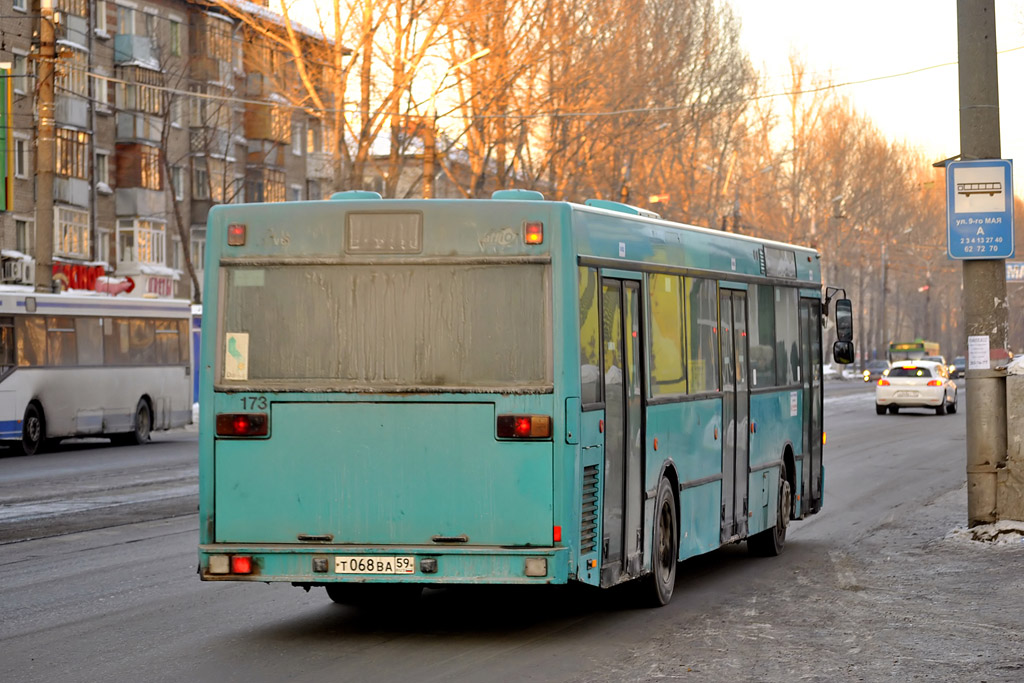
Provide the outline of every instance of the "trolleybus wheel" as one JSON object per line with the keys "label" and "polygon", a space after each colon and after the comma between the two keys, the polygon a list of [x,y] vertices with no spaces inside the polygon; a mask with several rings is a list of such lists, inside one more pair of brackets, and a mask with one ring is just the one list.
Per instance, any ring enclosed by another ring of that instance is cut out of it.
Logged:
{"label": "trolleybus wheel", "polygon": [[656,498],[652,560],[652,572],[643,579],[646,583],[643,593],[646,602],[656,607],[668,604],[673,596],[678,556],[678,532],[676,500],[669,480],[663,477],[659,484]]}
{"label": "trolleybus wheel", "polygon": [[423,587],[418,584],[369,584],[329,583],[324,586],[327,594],[334,603],[364,608],[389,606],[396,607],[406,606],[420,597]]}
{"label": "trolleybus wheel", "polygon": [[779,471],[780,481],[778,495],[777,519],[774,526],[747,538],[748,551],[758,556],[778,556],[784,548],[788,524],[792,507],[792,491],[787,476],[785,465],[781,465]]}
{"label": "trolleybus wheel", "polygon": [[151,433],[152,423],[152,417],[149,405],[145,398],[140,398],[137,405],[132,425],[132,431],[125,434],[119,434],[112,438],[112,442],[123,445],[140,445],[149,441]]}
{"label": "trolleybus wheel", "polygon": [[41,407],[34,403],[30,403],[27,407],[24,415],[21,445],[22,452],[26,455],[33,455],[44,450],[46,429],[45,417]]}

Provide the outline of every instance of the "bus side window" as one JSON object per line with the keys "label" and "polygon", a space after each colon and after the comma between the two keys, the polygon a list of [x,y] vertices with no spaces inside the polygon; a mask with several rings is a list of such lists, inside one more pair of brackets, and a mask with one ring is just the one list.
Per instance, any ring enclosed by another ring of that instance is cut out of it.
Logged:
{"label": "bus side window", "polygon": [[654,396],[686,393],[683,334],[683,310],[681,292],[681,279],[677,276],[672,275],[652,274],[649,281],[650,316],[651,336],[650,334],[651,355],[650,373],[651,379],[651,392]]}
{"label": "bus side window", "polygon": [[157,362],[161,364],[177,364],[181,361],[179,357],[179,327],[176,320],[155,320],[155,339]]}
{"label": "bus side window", "polygon": [[46,364],[46,324],[44,316],[17,316],[15,323],[15,334],[17,350],[17,362],[19,366],[41,366]]}
{"label": "bus side window", "polygon": [[72,317],[52,316],[47,318],[47,356],[50,365],[59,366],[73,366],[77,364],[77,356],[74,321]]}
{"label": "bus side window", "polygon": [[719,344],[717,328],[718,322],[718,296],[716,282],[700,278],[685,278],[686,293],[686,346],[688,351],[689,393],[715,392],[719,390]]}
{"label": "bus side window", "polygon": [[131,364],[138,365],[147,365],[156,363],[157,355],[155,336],[154,321],[150,319],[132,319],[129,324],[130,326]]}
{"label": "bus side window", "polygon": [[131,363],[129,352],[130,347],[129,338],[128,320],[123,318],[104,318],[103,326],[104,334],[104,342],[103,346],[105,365],[127,365]]}
{"label": "bus side window", "polygon": [[75,317],[75,324],[78,358],[78,366],[95,366],[103,364],[103,334],[100,318],[88,317]]}
{"label": "bus side window", "polygon": [[0,317],[0,375],[15,365],[14,328],[13,316]]}
{"label": "bus side window", "polygon": [[756,388],[776,385],[775,312],[773,292],[774,288],[769,285],[751,285],[748,289],[748,312],[749,318],[748,331],[751,374],[751,386]]}

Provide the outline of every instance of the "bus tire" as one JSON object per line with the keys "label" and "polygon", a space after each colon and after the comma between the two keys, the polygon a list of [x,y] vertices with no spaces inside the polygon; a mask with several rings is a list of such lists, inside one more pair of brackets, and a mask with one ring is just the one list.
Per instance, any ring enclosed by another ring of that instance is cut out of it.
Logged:
{"label": "bus tire", "polygon": [[132,426],[132,431],[124,434],[119,434],[112,438],[112,442],[122,445],[141,445],[147,443],[150,439],[152,424],[152,413],[148,403],[145,398],[140,398],[134,416]]}
{"label": "bus tire", "polygon": [[34,455],[45,450],[46,440],[46,424],[45,417],[42,407],[33,402],[27,406],[23,420],[22,438],[20,443],[21,451],[24,455]]}
{"label": "bus tire", "polygon": [[654,511],[651,572],[641,580],[646,584],[642,591],[644,602],[655,608],[670,603],[674,590],[678,557],[678,515],[676,499],[670,481],[663,477],[659,483]]}
{"label": "bus tire", "polygon": [[786,533],[792,508],[792,491],[784,463],[780,468],[779,474],[780,480],[778,498],[777,520],[774,526],[747,538],[748,551],[752,554],[764,557],[778,556],[785,546]]}

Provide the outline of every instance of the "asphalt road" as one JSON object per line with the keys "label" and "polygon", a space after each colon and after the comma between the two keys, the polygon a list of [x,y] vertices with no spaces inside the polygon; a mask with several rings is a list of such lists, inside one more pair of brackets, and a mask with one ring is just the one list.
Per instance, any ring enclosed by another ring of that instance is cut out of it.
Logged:
{"label": "asphalt road", "polygon": [[[741,543],[680,565],[674,601],[664,609],[634,609],[629,590],[550,588],[430,590],[410,609],[366,613],[332,604],[322,590],[305,591],[286,585],[201,583],[196,574],[196,432],[161,433],[146,447],[120,447],[83,443],[31,458],[0,456],[0,677],[11,682],[144,681],[417,681],[727,681],[1022,680],[1022,638],[1013,628],[1024,605],[1018,593],[990,596],[999,602],[987,609],[973,592],[947,596],[977,573],[978,551],[946,539],[951,528],[966,521],[963,503],[966,395],[956,416],[904,410],[899,416],[875,416],[870,388],[861,382],[829,381],[826,392],[826,500],[821,514],[791,525],[786,552],[776,559],[750,558]],[[984,566],[987,577],[996,581],[1000,567]],[[1006,581],[1012,586],[1015,567],[1008,565]]]}

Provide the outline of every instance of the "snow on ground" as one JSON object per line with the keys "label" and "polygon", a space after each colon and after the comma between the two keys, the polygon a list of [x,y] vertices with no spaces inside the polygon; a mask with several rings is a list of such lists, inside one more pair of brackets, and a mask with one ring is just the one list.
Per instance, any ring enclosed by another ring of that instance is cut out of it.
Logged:
{"label": "snow on ground", "polygon": [[1024,544],[1024,522],[1011,520],[1001,520],[991,524],[979,525],[972,528],[956,527],[948,534],[947,538],[969,542],[978,542],[995,545],[1006,546],[1012,545],[1017,546]]}

